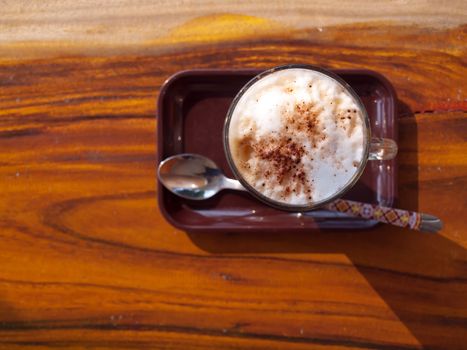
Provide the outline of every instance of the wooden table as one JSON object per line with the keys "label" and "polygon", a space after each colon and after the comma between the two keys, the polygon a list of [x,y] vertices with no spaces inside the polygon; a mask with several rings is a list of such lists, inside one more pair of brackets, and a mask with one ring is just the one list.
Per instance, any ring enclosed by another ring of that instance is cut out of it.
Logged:
{"label": "wooden table", "polygon": [[[467,10],[465,1],[434,2],[393,2],[289,1],[202,2],[66,1],[2,1],[0,32],[0,348],[134,349],[149,348],[192,349],[456,349],[467,348],[467,281],[466,178],[467,86],[466,51]],[[332,68],[368,68],[381,72],[395,85],[400,101],[399,207],[436,214],[445,221],[445,229],[435,236],[384,226],[361,232],[311,232],[300,234],[188,234],[174,229],[159,214],[155,190],[155,100],[163,80],[179,70],[197,67],[267,67],[292,62],[310,63]]]}

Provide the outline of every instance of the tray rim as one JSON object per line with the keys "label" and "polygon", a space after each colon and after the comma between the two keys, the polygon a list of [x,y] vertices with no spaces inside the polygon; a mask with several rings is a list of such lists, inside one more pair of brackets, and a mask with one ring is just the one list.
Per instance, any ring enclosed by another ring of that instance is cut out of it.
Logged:
{"label": "tray rim", "polygon": [[[214,68],[198,68],[182,70],[175,73],[168,77],[162,84],[157,98],[156,107],[156,115],[157,155],[156,174],[158,164],[163,160],[161,151],[163,143],[163,122],[164,106],[165,97],[172,85],[181,78],[188,76],[213,76],[222,74],[227,75],[256,75],[270,68],[236,68],[232,69]],[[397,96],[395,89],[388,79],[382,74],[373,70],[362,68],[345,68],[333,69],[325,68],[336,74],[346,74],[365,75],[374,78],[380,82],[388,92],[389,101],[394,121],[394,128],[397,141],[398,141]],[[219,231],[220,229],[205,224],[201,225],[190,225],[181,223],[174,218],[161,203],[163,203],[163,193],[165,190],[155,175],[158,207],[164,218],[172,225],[176,228],[187,232],[208,231]],[[357,227],[338,228],[342,230],[348,231],[360,229],[368,229],[379,225],[379,222],[372,220],[366,220],[364,225]],[[257,231],[274,231],[274,229],[260,229],[256,227],[241,227],[236,226],[228,228],[228,232],[242,232],[250,230]],[[396,185],[394,189],[394,196],[384,205],[389,206],[393,205],[397,196],[397,180],[398,176],[397,159],[395,159],[396,169],[394,173],[394,182]],[[313,227],[304,227],[289,228],[290,231],[317,230],[328,230],[333,228]],[[284,230],[287,228],[281,228],[278,230]]]}

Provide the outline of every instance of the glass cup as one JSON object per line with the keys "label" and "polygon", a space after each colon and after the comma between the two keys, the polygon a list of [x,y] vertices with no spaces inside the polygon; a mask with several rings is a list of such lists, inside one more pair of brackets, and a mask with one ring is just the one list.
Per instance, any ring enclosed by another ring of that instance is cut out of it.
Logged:
{"label": "glass cup", "polygon": [[[266,204],[281,210],[298,211],[307,211],[315,209],[325,205],[341,197],[354,186],[363,173],[368,160],[386,160],[393,159],[397,154],[397,145],[394,140],[381,138],[372,138],[369,116],[364,105],[359,97],[356,93],[342,78],[331,72],[321,68],[309,65],[297,64],[291,64],[277,67],[267,70],[259,74],[252,79],[241,89],[232,102],[226,116],[223,132],[223,141],[224,149],[228,163],[235,176],[247,190],[255,197]],[[364,154],[355,174],[347,183],[343,188],[337,189],[333,195],[323,200],[311,203],[307,205],[295,205],[277,201],[266,196],[257,190],[245,180],[235,163],[232,156],[229,141],[229,128],[232,116],[239,100],[248,89],[255,83],[266,76],[278,71],[297,68],[311,70],[322,74],[335,81],[343,87],[354,99],[362,113],[364,126],[366,135],[364,149]]]}

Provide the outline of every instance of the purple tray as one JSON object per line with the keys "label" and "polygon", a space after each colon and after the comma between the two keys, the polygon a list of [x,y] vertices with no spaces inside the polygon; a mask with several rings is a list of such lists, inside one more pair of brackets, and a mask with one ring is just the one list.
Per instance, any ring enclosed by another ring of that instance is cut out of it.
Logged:
{"label": "purple tray", "polygon": [[[158,161],[179,153],[198,153],[213,159],[229,177],[233,177],[224,154],[222,140],[222,129],[227,111],[232,100],[244,84],[261,71],[257,70],[191,70],[177,73],[165,82],[160,93],[158,103]],[[267,206],[245,193],[227,190],[206,201],[192,201],[183,199],[172,194],[158,182],[158,194],[159,208],[166,219],[177,228],[187,231],[221,231],[226,232],[251,230],[256,231],[288,231],[332,228],[353,229],[373,227],[378,222],[357,218],[350,218],[344,214],[322,210],[317,210],[300,214],[281,211]],[[371,122],[372,136],[391,138],[397,142],[396,95],[390,83],[380,74],[367,70],[334,70],[340,76],[353,87],[366,106]],[[344,198],[391,206],[396,196],[396,178],[397,164],[395,159],[390,161],[370,161],[359,181]]]}

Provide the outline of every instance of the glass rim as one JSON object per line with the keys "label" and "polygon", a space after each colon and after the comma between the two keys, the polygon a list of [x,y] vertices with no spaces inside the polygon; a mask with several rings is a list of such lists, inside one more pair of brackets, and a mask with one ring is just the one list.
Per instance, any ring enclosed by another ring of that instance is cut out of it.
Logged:
{"label": "glass rim", "polygon": [[[352,188],[361,176],[366,166],[369,157],[371,138],[371,128],[368,113],[361,99],[348,83],[336,74],[320,67],[307,64],[288,64],[271,68],[260,73],[247,82],[236,95],[231,103],[226,116],[223,129],[223,145],[228,164],[236,179],[255,197],[264,203],[277,209],[289,211],[309,211],[323,206],[341,197]],[[238,169],[232,157],[229,140],[229,128],[233,113],[240,99],[250,87],[263,78],[275,72],[289,69],[302,69],[311,70],[322,74],[334,80],[350,93],[356,102],[362,112],[366,133],[366,141],[362,159],[357,170],[344,187],[331,196],[320,201],[314,202],[308,205],[298,205],[281,202],[270,198],[261,193],[246,181]]]}

